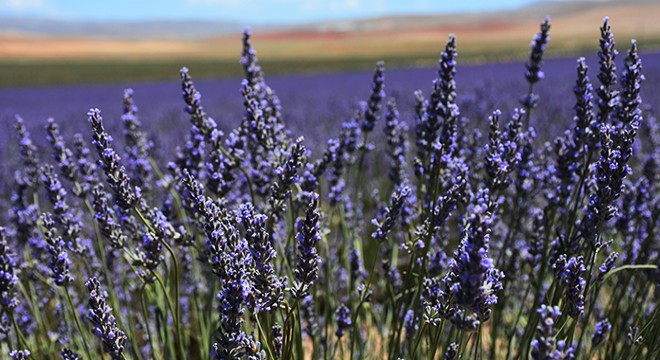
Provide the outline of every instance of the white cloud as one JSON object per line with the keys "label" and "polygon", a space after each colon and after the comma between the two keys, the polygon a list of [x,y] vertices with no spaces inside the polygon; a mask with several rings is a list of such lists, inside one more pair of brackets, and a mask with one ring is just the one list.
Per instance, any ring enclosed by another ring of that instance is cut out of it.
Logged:
{"label": "white cloud", "polygon": [[46,4],[43,0],[5,0],[0,3],[5,7],[13,9],[18,9],[39,8],[44,8]]}
{"label": "white cloud", "polygon": [[354,9],[360,7],[360,3],[359,0],[346,0],[345,5],[346,8]]}

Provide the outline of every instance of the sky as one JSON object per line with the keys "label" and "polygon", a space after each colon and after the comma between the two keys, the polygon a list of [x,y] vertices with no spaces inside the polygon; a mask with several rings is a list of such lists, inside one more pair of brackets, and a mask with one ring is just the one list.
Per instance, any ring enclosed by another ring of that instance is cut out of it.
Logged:
{"label": "sky", "polygon": [[0,17],[30,17],[81,20],[126,20],[130,21],[171,19],[182,20],[200,19],[209,20],[229,20],[241,23],[260,24],[300,24],[325,20],[350,19],[388,15],[495,11],[518,8],[539,1],[531,0],[106,0],[0,0]]}

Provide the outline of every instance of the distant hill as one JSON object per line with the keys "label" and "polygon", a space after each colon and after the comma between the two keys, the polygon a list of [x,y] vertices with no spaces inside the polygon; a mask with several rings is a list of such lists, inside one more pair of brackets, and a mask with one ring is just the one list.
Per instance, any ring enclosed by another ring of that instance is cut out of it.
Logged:
{"label": "distant hill", "polygon": [[[467,25],[481,22],[522,21],[530,21],[535,22],[547,14],[562,16],[588,11],[592,9],[616,5],[636,6],[642,4],[657,4],[659,0],[592,0],[564,1],[560,0],[541,2],[518,9],[497,12],[413,15],[408,14],[352,20],[331,21],[289,26],[265,25],[253,27],[258,31],[265,32],[307,33],[311,32],[326,33],[365,32],[395,30],[409,30],[429,28]],[[143,21],[90,21],[32,18],[13,18],[0,16],[0,34],[22,35],[52,37],[67,37],[122,40],[179,40],[202,39],[239,33],[247,25],[229,20],[165,20]]]}
{"label": "distant hill", "polygon": [[173,39],[196,39],[241,32],[243,28],[239,23],[230,21],[210,21],[206,20],[194,21],[163,20],[157,21],[85,21],[31,18],[0,18],[0,33],[16,35],[60,37],[70,37],[103,39],[142,40]]}
{"label": "distant hill", "polygon": [[[528,57],[530,40],[539,30],[539,24],[547,14],[551,16],[550,42],[548,48],[548,57],[594,55],[597,51],[600,27],[604,16],[609,16],[619,52],[625,52],[632,38],[637,39],[641,51],[660,49],[660,0],[566,1],[542,3],[516,10],[489,13],[433,14],[420,16],[402,15],[366,19],[314,23],[295,26],[255,26],[252,40],[261,62],[268,73],[305,72],[370,69],[377,60],[385,60],[388,67],[412,67],[435,65],[449,33],[456,34],[460,64],[509,61]],[[152,80],[170,78],[184,65],[194,67],[196,76],[239,76],[241,72],[239,61],[242,48],[241,33],[243,24],[221,21],[71,22],[0,18],[0,87],[33,84],[88,83],[127,80]]]}

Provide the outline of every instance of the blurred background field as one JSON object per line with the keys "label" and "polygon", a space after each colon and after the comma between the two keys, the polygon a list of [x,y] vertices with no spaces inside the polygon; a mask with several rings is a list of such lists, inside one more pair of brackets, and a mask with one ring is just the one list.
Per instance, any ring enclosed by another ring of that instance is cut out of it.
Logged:
{"label": "blurred background field", "polygon": [[[433,67],[449,32],[457,35],[460,65],[525,59],[531,37],[538,29],[538,23],[547,14],[553,18],[548,55],[554,57],[596,54],[598,30],[604,15],[610,16],[618,44],[628,44],[631,38],[637,38],[642,52],[650,52],[660,49],[660,2],[649,0],[613,0],[609,1],[557,1],[532,3],[518,8],[485,12],[476,11],[440,14],[399,14],[343,20],[303,21],[295,24],[258,22],[254,27],[254,41],[267,74],[328,72],[371,69],[376,60],[385,60],[388,68]],[[181,66],[185,65],[193,69],[198,78],[239,76],[242,70],[238,61],[241,47],[240,32],[247,23],[215,20],[83,20],[12,17],[0,13],[0,87],[110,82],[140,82],[154,80],[176,80]]]}

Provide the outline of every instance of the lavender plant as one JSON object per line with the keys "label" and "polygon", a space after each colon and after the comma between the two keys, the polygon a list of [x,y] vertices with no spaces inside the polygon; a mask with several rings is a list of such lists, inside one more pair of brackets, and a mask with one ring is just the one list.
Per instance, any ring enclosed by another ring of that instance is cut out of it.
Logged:
{"label": "lavender plant", "polygon": [[[609,19],[604,18],[598,56],[579,58],[569,81],[552,83],[543,70],[551,26],[546,18],[532,43],[524,75],[511,78],[529,86],[518,110],[519,95],[481,84],[478,91],[457,92],[458,41],[452,34],[443,48],[429,95],[419,89],[406,98],[385,77],[385,63],[377,62],[365,101],[335,107],[336,94],[313,103],[314,112],[297,115],[295,107],[285,111],[258,61],[250,29],[244,32],[241,59],[246,78],[236,86],[241,100],[232,111],[223,109],[216,117],[185,67],[179,72],[188,137],[181,140],[179,127],[167,134],[149,132],[151,116],[139,116],[132,89],[125,90],[118,124],[103,120],[99,109],[86,114],[92,130],[68,138],[71,122],[47,120],[48,157],[26,119],[16,118],[17,158],[6,160],[15,177],[0,184],[8,200],[0,202],[4,216],[0,225],[0,351],[5,359],[125,359],[499,359],[655,359],[660,357],[659,257],[660,195],[659,161],[660,129],[644,84],[657,85],[657,64],[642,61],[636,40],[619,63]],[[589,62],[597,63],[598,75],[589,74]],[[124,142],[113,142],[111,134],[123,134]],[[324,87],[330,94],[334,88],[329,81]]]}

